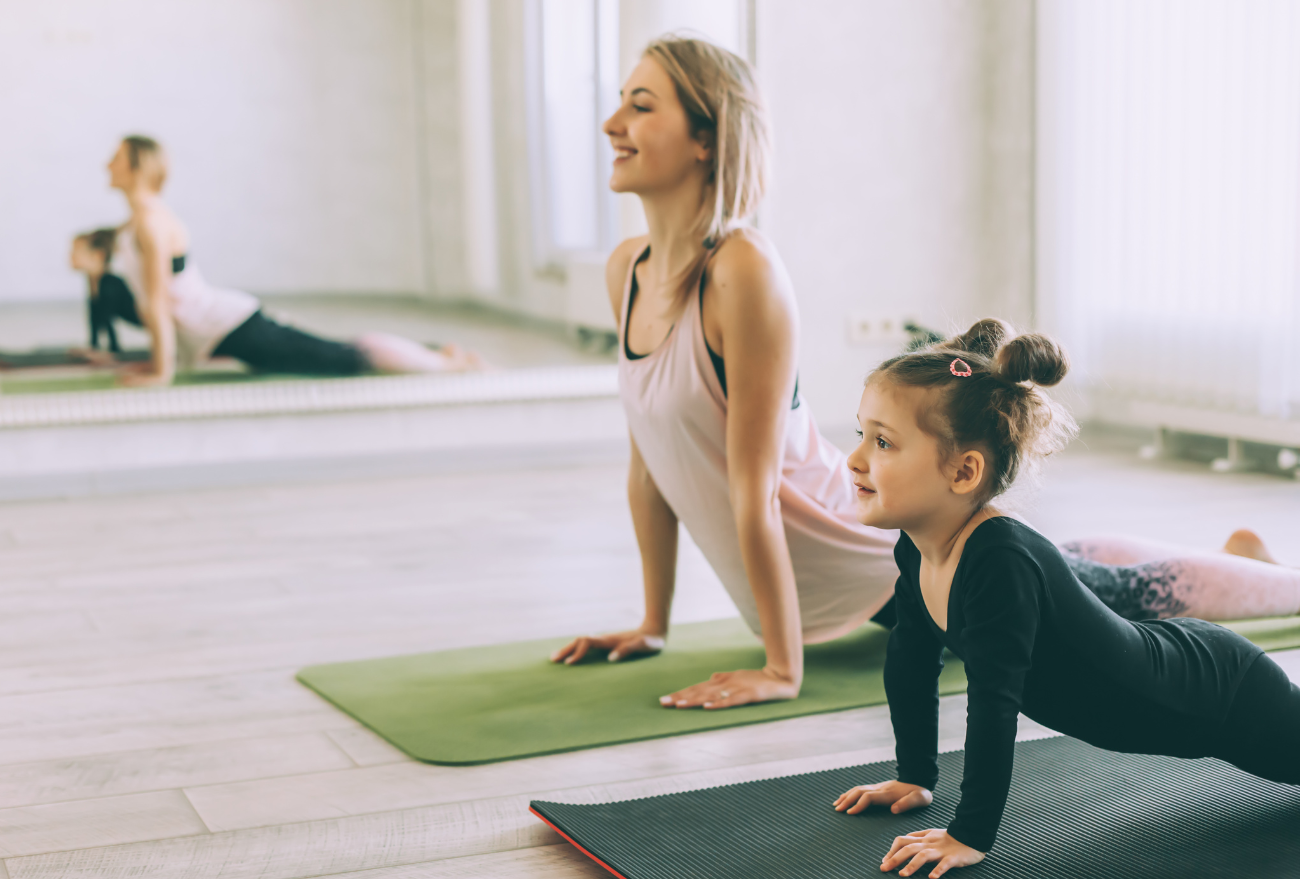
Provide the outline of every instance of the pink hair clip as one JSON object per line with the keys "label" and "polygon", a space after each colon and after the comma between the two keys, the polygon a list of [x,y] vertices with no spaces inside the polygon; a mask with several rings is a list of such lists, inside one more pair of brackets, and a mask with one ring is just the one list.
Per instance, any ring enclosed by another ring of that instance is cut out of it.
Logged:
{"label": "pink hair clip", "polygon": [[[950,365],[950,371],[954,376],[963,377],[968,377],[972,375],[973,371],[970,365],[965,361],[960,358],[955,358]],[[957,369],[960,364],[964,371]]]}

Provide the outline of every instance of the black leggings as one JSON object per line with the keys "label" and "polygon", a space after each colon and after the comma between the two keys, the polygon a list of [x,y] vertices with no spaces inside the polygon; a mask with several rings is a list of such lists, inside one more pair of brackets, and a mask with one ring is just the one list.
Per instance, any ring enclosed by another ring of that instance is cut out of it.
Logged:
{"label": "black leggings", "polygon": [[365,355],[356,345],[325,339],[269,319],[259,310],[222,340],[213,351],[213,357],[226,356],[241,360],[255,370],[263,372],[331,376],[354,376],[370,371],[372,367]]}
{"label": "black leggings", "polygon": [[1215,755],[1254,775],[1281,783],[1300,784],[1300,687],[1290,681],[1285,671],[1267,655],[1259,655],[1242,679],[1220,734],[1220,743]]}
{"label": "black leggings", "polygon": [[143,326],[137,311],[134,298],[124,281],[120,277],[106,272],[99,279],[96,293],[88,300],[88,312],[91,348],[98,348],[101,333],[105,335],[109,351],[118,354],[121,350],[117,337],[114,322],[119,319],[138,327]]}

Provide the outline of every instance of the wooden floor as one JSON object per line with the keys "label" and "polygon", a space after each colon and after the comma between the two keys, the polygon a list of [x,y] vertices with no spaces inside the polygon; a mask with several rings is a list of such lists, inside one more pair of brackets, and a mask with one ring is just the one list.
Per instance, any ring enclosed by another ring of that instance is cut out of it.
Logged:
{"label": "wooden floor", "polygon": [[[155,877],[246,879],[603,876],[525,811],[534,796],[584,801],[637,796],[892,757],[892,737],[883,707],[480,767],[448,768],[415,764],[293,681],[293,672],[304,664],[573,633],[629,625],[638,621],[638,567],[618,466],[471,473],[379,481],[158,494],[0,505],[0,874],[20,879]],[[1276,478],[1210,474],[1195,465],[1149,464],[1104,443],[1074,449],[1051,469],[1046,488],[1025,507],[1031,519],[1055,539],[1113,530],[1210,546],[1239,525],[1254,525],[1292,564],[1300,560],[1300,485]],[[729,617],[734,611],[693,547],[685,549],[677,620]],[[947,748],[961,746],[964,697],[944,699],[941,736]],[[1300,678],[1300,654],[1278,657]],[[1026,722],[1021,735],[1044,734]]]}

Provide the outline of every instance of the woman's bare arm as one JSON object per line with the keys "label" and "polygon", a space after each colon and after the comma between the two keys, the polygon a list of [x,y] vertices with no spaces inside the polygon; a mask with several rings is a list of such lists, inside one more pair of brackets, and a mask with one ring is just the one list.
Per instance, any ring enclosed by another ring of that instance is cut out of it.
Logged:
{"label": "woman's bare arm", "polygon": [[802,631],[794,573],[786,541],[779,496],[786,419],[793,396],[797,355],[797,315],[790,283],[774,251],[755,233],[740,233],[728,240],[712,263],[707,296],[713,297],[712,312],[716,315],[727,372],[727,458],[730,498],[746,573],[756,601],[767,657],[765,669],[715,674],[709,681],[672,695],[678,707],[724,708],[754,702],[797,697],[803,676]]}
{"label": "woman's bare arm", "polygon": [[[607,635],[580,637],[553,654],[552,660],[573,663],[579,661],[592,649],[608,651],[611,661],[662,649],[669,627],[669,619],[675,584],[678,538],[678,519],[663,497],[645,465],[635,441],[631,439],[631,457],[628,475],[628,499],[642,562],[645,609],[642,625],[637,629]],[[644,246],[644,239],[630,239],[617,248],[607,264],[606,279],[611,305],[618,325],[621,321],[623,286],[633,258]]]}
{"label": "woman's bare arm", "polygon": [[171,254],[167,246],[167,228],[162,218],[147,214],[137,219],[135,235],[140,251],[146,307],[140,316],[151,339],[150,368],[148,372],[124,376],[124,382],[133,385],[169,385],[174,378],[176,358],[176,342],[175,327],[172,317],[169,285],[171,276]]}

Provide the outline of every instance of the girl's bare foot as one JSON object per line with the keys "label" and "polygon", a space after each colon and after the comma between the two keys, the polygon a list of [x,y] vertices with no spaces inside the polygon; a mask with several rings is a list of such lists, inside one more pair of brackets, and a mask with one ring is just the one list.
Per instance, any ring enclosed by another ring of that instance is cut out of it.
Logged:
{"label": "girl's bare foot", "polygon": [[1277,564],[1276,559],[1270,554],[1261,538],[1253,531],[1246,529],[1239,529],[1231,534],[1223,548],[1223,552],[1233,555],[1253,559],[1271,564]]}

